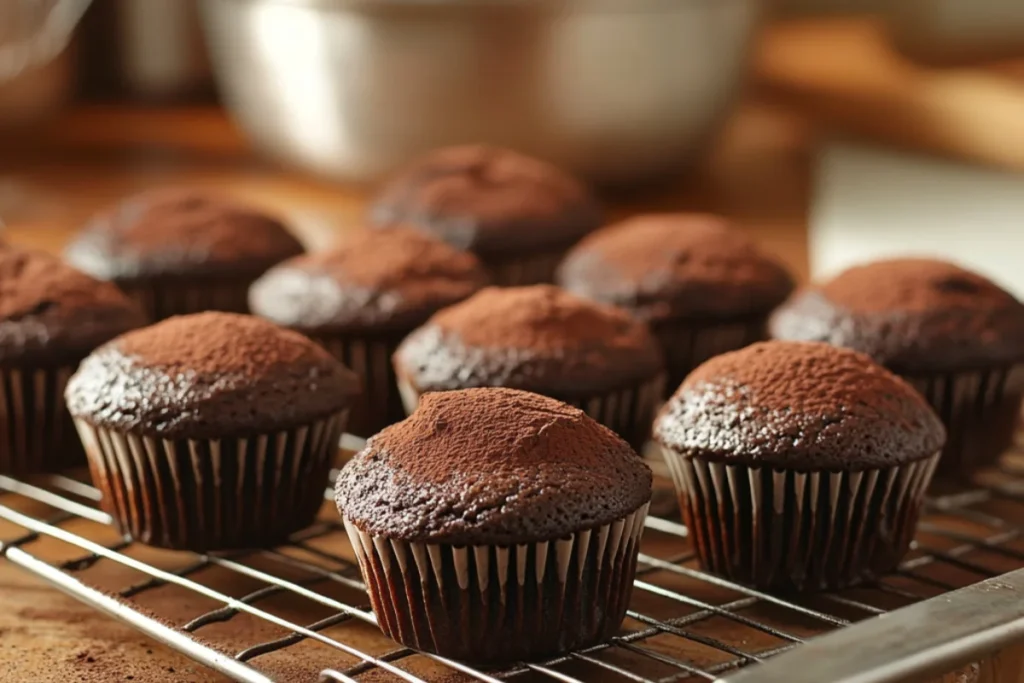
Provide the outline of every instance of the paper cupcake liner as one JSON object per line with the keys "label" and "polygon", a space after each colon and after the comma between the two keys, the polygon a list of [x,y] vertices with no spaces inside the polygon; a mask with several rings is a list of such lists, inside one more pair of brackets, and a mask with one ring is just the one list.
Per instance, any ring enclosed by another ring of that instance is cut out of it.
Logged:
{"label": "paper cupcake liner", "polygon": [[647,512],[646,505],[622,519],[597,528],[568,535],[563,539],[505,547],[492,545],[462,546],[409,543],[366,534],[346,519],[345,526],[359,562],[377,620],[384,634],[410,647],[467,662],[492,663],[534,659],[603,641],[615,634],[624,617],[630,599],[640,541]]}
{"label": "paper cupcake liner", "polygon": [[651,326],[664,351],[668,372],[666,392],[673,393],[691,371],[706,360],[726,352],[742,348],[765,338],[765,319],[716,324],[682,320]]}
{"label": "paper cupcake liner", "polygon": [[402,420],[405,416],[403,402],[397,387],[395,372],[391,360],[402,338],[397,336],[391,339],[365,339],[316,337],[315,341],[359,376],[362,381],[362,392],[352,407],[348,430],[354,434],[367,438],[389,425]]}
{"label": "paper cupcake liner", "polygon": [[926,377],[906,377],[907,381],[923,394],[946,425],[947,439],[937,473],[939,477],[963,475],[994,463],[1012,444],[1024,397],[1024,364],[986,372],[959,373]]}
{"label": "paper cupcake liner", "polygon": [[507,287],[549,283],[554,281],[555,272],[565,254],[565,250],[551,252],[545,252],[523,255],[500,261],[492,261],[482,259],[490,277],[491,285]]}
{"label": "paper cupcake liner", "polygon": [[183,315],[213,310],[240,313],[249,313],[248,298],[249,281],[225,283],[196,281],[188,282],[164,282],[124,284],[119,285],[124,292],[141,306],[150,321],[155,322],[177,315]]}
{"label": "paper cupcake liner", "polygon": [[[634,387],[601,395],[584,398],[568,398],[560,396],[552,396],[582,410],[595,420],[611,429],[639,451],[650,435],[652,423],[664,393],[664,376],[659,376],[654,379]],[[399,393],[407,414],[411,414],[418,405],[421,393],[404,378],[398,376],[397,381]]]}
{"label": "paper cupcake liner", "polygon": [[65,407],[64,390],[69,378],[74,371],[73,365],[60,367],[27,369],[0,368],[0,472],[17,475],[42,471],[56,471],[84,464],[84,453],[75,435],[72,420]]}
{"label": "paper cupcake liner", "polygon": [[737,582],[772,590],[815,590],[840,588],[885,574],[896,567],[912,541],[924,494],[941,454],[899,466],[852,472],[800,472],[735,466],[693,458],[669,449],[662,449],[680,499],[684,522],[692,534],[695,549],[704,568]]}
{"label": "paper cupcake liner", "polygon": [[163,439],[95,427],[80,419],[74,421],[87,454],[94,484],[102,491],[101,507],[113,517],[119,530],[140,542],[163,547],[199,551],[272,545],[312,523],[322,503],[325,485],[348,415],[343,412],[312,424],[278,432],[219,440]]}
{"label": "paper cupcake liner", "polygon": [[650,436],[654,419],[664,394],[665,376],[658,377],[637,387],[583,399],[562,399],[567,403],[581,409],[596,421],[606,426],[618,434],[639,451]]}

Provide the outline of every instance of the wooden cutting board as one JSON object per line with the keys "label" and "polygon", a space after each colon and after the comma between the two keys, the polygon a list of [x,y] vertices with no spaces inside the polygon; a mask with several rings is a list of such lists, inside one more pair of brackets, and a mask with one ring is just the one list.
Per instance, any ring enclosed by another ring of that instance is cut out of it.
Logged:
{"label": "wooden cutting board", "polygon": [[917,63],[900,54],[891,44],[882,22],[869,19],[816,19],[781,23],[768,28],[764,33],[755,57],[755,79],[762,89],[837,129],[897,146],[929,151],[961,159],[1024,171],[1024,60],[979,65],[942,68]]}

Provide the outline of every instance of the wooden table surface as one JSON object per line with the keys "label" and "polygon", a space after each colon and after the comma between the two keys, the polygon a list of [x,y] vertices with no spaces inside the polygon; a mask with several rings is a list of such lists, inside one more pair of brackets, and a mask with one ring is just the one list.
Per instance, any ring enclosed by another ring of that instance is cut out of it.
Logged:
{"label": "wooden table surface", "polygon": [[[73,111],[61,120],[44,127],[30,142],[8,142],[0,159],[0,216],[8,225],[5,236],[10,242],[57,251],[70,232],[98,207],[128,193],[157,185],[186,184],[222,189],[287,215],[313,249],[327,242],[335,232],[358,225],[364,190],[341,187],[281,170],[254,157],[220,112],[213,110],[138,111],[98,107]],[[753,98],[742,106],[710,157],[692,175],[645,194],[608,198],[614,216],[645,210],[712,209],[735,217],[749,232],[802,276],[807,270],[805,236],[813,126],[794,111]],[[0,681],[213,681],[221,678],[29,577],[0,560]]]}

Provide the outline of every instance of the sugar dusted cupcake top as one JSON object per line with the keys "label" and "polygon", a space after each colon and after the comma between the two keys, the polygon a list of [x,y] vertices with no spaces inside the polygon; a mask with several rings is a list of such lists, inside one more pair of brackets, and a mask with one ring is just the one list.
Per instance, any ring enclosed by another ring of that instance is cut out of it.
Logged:
{"label": "sugar dusted cupcake top", "polygon": [[359,231],[330,250],[302,255],[279,264],[262,276],[250,289],[250,304],[253,312],[284,326],[314,334],[331,332],[372,331],[412,329],[438,310],[467,298],[486,284],[488,278],[476,257],[418,231],[406,227]]}
{"label": "sugar dusted cupcake top", "polygon": [[304,252],[301,243],[276,219],[262,212],[217,195],[194,190],[176,189],[145,192],[128,198],[92,218],[65,249],[65,257],[73,265],[100,279],[122,281],[167,276],[208,276],[257,275],[279,261]]}
{"label": "sugar dusted cupcake top", "polygon": [[284,430],[323,419],[348,407],[359,390],[358,378],[317,345],[305,337],[255,317],[227,313],[204,313],[178,317],[120,336],[88,356],[67,386],[66,401],[71,414],[93,425],[130,433],[167,438],[217,438]]}
{"label": "sugar dusted cupcake top", "polygon": [[521,391],[489,388],[427,394],[414,415],[371,438],[366,447],[345,466],[337,482],[336,499],[342,515],[360,529],[374,535],[409,541],[462,545],[491,544],[505,545],[556,539],[575,532],[602,526],[631,514],[650,500],[652,476],[648,467],[624,441],[579,410],[552,399]]}
{"label": "sugar dusted cupcake top", "polygon": [[661,351],[646,326],[620,310],[584,300],[550,285],[511,288],[486,288],[467,300],[439,312],[406,339],[394,356],[399,374],[421,392],[483,386],[502,386],[546,393],[577,395],[624,387],[656,377],[662,369]]}
{"label": "sugar dusted cupcake top", "polygon": [[122,333],[145,324],[143,312],[112,284],[94,279],[47,254],[10,247],[0,248],[0,362],[15,365],[59,365],[77,361],[97,346]]}
{"label": "sugar dusted cupcake top", "polygon": [[759,249],[752,240],[722,217],[700,214],[650,214],[635,217],[602,229],[586,237],[569,252],[559,269],[556,282],[571,292],[604,303],[623,307],[641,319],[654,323],[666,320],[732,318],[765,314],[784,300],[793,288],[792,279],[785,269]]}
{"label": "sugar dusted cupcake top", "polygon": [[946,433],[937,415],[910,385],[862,354],[821,343],[776,341],[755,344],[739,351],[717,356],[695,369],[666,404],[655,424],[655,440],[675,451],[729,464],[774,467],[803,471],[852,471],[893,466],[934,456],[943,446]]}
{"label": "sugar dusted cupcake top", "polygon": [[885,366],[905,374],[966,370],[1024,362],[1024,304],[986,278],[949,263],[925,259],[895,259],[854,267],[827,282],[800,292],[774,314],[769,328],[773,338],[822,341],[864,352]]}
{"label": "sugar dusted cupcake top", "polygon": [[375,225],[407,224],[419,227],[455,246],[486,255],[565,246],[600,225],[600,212],[594,199],[584,185],[566,173],[545,162],[505,149],[480,145],[467,145],[436,150],[409,165],[385,185],[373,202],[369,216]]}

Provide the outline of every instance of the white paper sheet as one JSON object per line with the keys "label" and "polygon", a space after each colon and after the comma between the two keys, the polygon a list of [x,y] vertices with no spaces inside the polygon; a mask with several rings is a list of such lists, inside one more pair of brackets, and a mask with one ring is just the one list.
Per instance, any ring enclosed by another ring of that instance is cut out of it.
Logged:
{"label": "white paper sheet", "polygon": [[819,161],[812,210],[810,237],[811,274],[816,278],[827,277],[850,265],[891,255],[920,255],[944,257],[985,274],[1024,299],[1024,174],[1016,174],[886,150],[835,142],[824,149]]}

